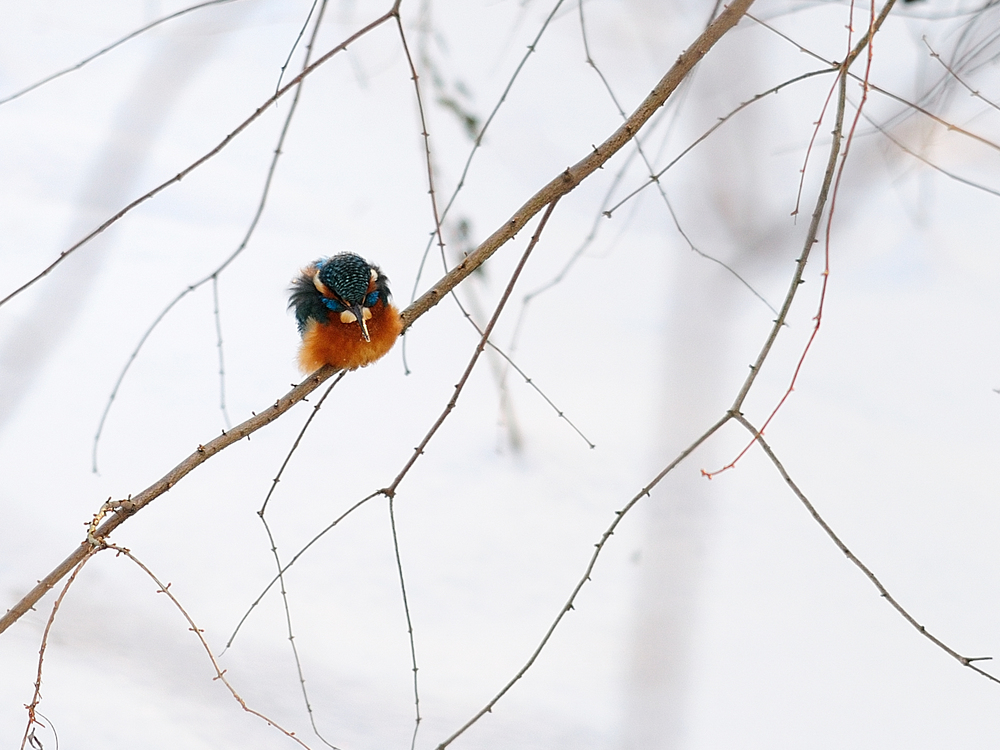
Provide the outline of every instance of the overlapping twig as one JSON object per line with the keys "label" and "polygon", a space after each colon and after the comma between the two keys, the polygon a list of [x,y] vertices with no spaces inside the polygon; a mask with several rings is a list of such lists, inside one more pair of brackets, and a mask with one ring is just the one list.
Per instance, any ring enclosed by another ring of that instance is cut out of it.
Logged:
{"label": "overlapping twig", "polygon": [[621,509],[615,513],[615,518],[600,538],[583,574],[536,648],[522,667],[484,707],[438,746],[437,750],[443,750],[492,709],[497,703],[532,666],[567,613],[572,610],[578,594],[587,582],[608,540],[629,511],[689,455],[730,420],[735,419],[745,426],[755,438],[750,443],[759,442],[797,495],[836,544],[874,583],[883,597],[914,627],[933,643],[964,665],[992,681],[1000,683],[998,679],[973,663],[991,657],[965,657],[931,634],[904,609],[865,565],[849,551],[794,484],[756,430],[743,416],[740,409],[773,345],[797,291],[810,249],[817,239],[820,224],[841,157],[846,90],[847,68],[865,48],[893,5],[894,0],[888,0],[877,19],[873,19],[868,33],[845,60],[840,70],[838,113],[830,154],[803,252],[797,261],[795,273],[779,317],[775,322],[750,373],[739,392],[732,408],[672,461]]}
{"label": "overlapping twig", "polygon": [[[411,456],[389,485],[372,493],[358,501],[315,536],[285,565],[279,569],[278,573],[254,601],[243,616],[227,642],[226,649],[231,645],[243,624],[254,609],[276,582],[283,582],[283,575],[307,550],[348,516],[374,498],[380,495],[393,500],[401,483],[455,407],[459,397],[488,341],[490,335],[506,304],[527,259],[539,240],[542,232],[555,206],[555,201],[548,208],[513,273],[504,292],[497,305],[489,323],[484,330],[465,370],[455,387],[451,397],[438,417],[415,448]],[[397,536],[393,527],[394,541]],[[411,650],[413,645],[411,632]]]}

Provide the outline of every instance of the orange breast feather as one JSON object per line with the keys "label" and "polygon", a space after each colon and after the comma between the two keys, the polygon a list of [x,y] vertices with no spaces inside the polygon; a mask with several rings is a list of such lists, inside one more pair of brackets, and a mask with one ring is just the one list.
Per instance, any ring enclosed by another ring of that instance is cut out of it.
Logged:
{"label": "orange breast feather", "polygon": [[342,369],[351,370],[371,364],[382,357],[392,348],[402,329],[402,322],[396,307],[381,300],[371,309],[372,317],[366,322],[371,341],[365,342],[360,326],[356,322],[342,323],[337,313],[330,313],[325,324],[311,319],[304,330],[299,356],[299,365],[303,372],[309,373],[326,364]]}

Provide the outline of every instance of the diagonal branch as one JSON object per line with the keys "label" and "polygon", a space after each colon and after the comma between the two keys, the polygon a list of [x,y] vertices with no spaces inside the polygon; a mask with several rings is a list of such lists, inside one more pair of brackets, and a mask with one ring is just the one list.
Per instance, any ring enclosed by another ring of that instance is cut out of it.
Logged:
{"label": "diagonal branch", "polygon": [[[735,0],[678,58],[675,63],[634,112],[612,135],[583,159],[549,182],[520,208],[474,251],[403,312],[404,330],[408,328],[523,228],[528,220],[558,198],[570,192],[629,142],[719,39],[737,24],[754,0]],[[338,371],[333,367],[325,366],[316,371],[265,410],[203,445],[199,445],[195,451],[151,486],[120,504],[115,513],[96,529],[94,537],[104,539],[126,520],[172,487],[186,475],[216,454],[274,421],[302,400]],[[0,634],[20,618],[92,550],[92,542],[85,541],[0,618]],[[283,92],[298,84],[306,75],[344,46],[344,44],[320,58],[267,102],[267,107]],[[393,17],[397,11],[395,7],[390,13],[375,21],[355,36],[363,33]],[[122,216],[122,212],[103,226],[108,226]],[[27,285],[49,272],[50,267]],[[239,132],[235,131],[220,148]],[[257,117],[256,113],[240,129]]]}
{"label": "diagonal branch", "polygon": [[492,711],[494,707],[504,696],[529,670],[545,648],[566,615],[573,610],[576,599],[583,587],[590,581],[593,570],[608,541],[624,518],[638,503],[644,497],[649,497],[652,490],[685,459],[704,443],[729,421],[733,416],[727,413],[686,448],[681,452],[619,510],[615,511],[615,518],[600,537],[582,575],[574,587],[568,599],[554,619],[531,655],[519,670],[499,691],[489,702],[457,730],[437,746],[436,750],[443,750],[451,744],[484,716]]}
{"label": "diagonal branch", "polygon": [[435,422],[418,445],[409,459],[389,486],[380,492],[390,499],[394,498],[399,485],[414,464],[424,452],[425,448],[454,408],[461,393],[488,341],[495,325],[507,302],[515,284],[529,256],[536,245],[558,201],[558,197],[550,204],[513,273],[505,290],[489,322],[483,331],[480,341],[463,374],[455,387],[451,398]]}
{"label": "diagonal branch", "polygon": [[912,627],[942,650],[965,666],[996,683],[1000,683],[1000,679],[977,666],[974,662],[988,660],[993,657],[968,657],[961,654],[932,634],[911,615],[893,596],[871,570],[853,553],[828,524],[793,480],[759,431],[741,415],[737,414],[732,417],[748,430],[774,465],[783,479],[813,518],[838,548],[872,583],[881,595]]}

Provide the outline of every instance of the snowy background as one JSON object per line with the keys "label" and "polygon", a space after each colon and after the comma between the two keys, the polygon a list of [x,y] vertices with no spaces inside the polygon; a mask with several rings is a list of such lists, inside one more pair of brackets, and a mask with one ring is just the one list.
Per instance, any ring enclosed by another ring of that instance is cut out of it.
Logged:
{"label": "snowy background", "polygon": [[[493,338],[593,444],[594,450],[519,376],[486,354],[440,432],[398,490],[395,517],[419,669],[419,748],[434,748],[485,705],[525,663],[573,590],[613,514],[730,407],[776,315],[732,274],[688,245],[727,263],[775,308],[786,295],[828,154],[832,104],[810,154],[798,220],[791,216],[807,151],[834,77],[826,73],[795,84],[741,111],[662,177],[677,222],[654,186],[603,218],[600,214],[649,178],[632,145],[557,205]],[[996,10],[930,0],[896,7],[876,41],[871,82],[980,137],[977,141],[874,91],[861,118],[836,202],[823,322],[792,394],[766,432],[769,443],[824,518],[923,626],[967,657],[1000,654],[1000,335],[1000,284]],[[700,475],[731,462],[749,436],[731,422],[636,506],[609,541],[580,597],[526,676],[454,748],[922,748],[991,746],[1000,730],[1000,686],[964,668],[908,625],[823,533],[757,447],[711,482]],[[115,382],[148,326],[182,290],[210,274],[239,246],[253,217],[291,97],[283,98],[210,162],[141,206],[0,309],[0,502],[7,528],[0,556],[0,592],[6,609],[78,545],[101,502],[138,493],[224,427],[212,284],[185,296],[148,338],[112,403],[91,470],[94,436]],[[6,296],[120,208],[204,155],[272,94],[311,4],[240,0],[204,8],[159,26],[71,73],[0,106],[0,296]],[[417,276],[434,225],[413,83],[394,23],[384,24],[307,78],[261,220],[246,249],[218,278],[227,414],[237,424],[298,383],[295,322],[286,311],[288,280],[309,260],[349,248],[382,265],[400,308],[443,273],[436,250]],[[40,710],[64,747],[245,748],[296,746],[232,700],[177,609],[135,565],[106,551],[89,562],[63,602],[47,645]],[[316,727],[341,749],[409,748],[415,719],[410,649],[386,500],[367,502],[310,549],[285,576],[293,628]],[[383,362],[347,376],[328,397],[269,501],[267,517],[285,560],[359,499],[390,483],[449,399],[479,337],[450,299],[415,324]],[[218,655],[276,568],[257,511],[309,411],[306,403],[205,464],[112,535],[167,582]],[[622,120],[584,50],[579,3],[562,2],[488,128],[445,225],[449,264],[500,226],[535,191],[606,138]],[[439,206],[453,194],[474,143],[460,114],[485,122],[556,2],[406,2],[401,13],[424,95]],[[824,64],[796,47],[839,61],[848,47],[849,5],[759,0],[750,11],[795,42],[746,19],[710,53],[642,137],[657,170],[744,100]],[[62,1],[1,6],[0,99],[72,64],[182,4]],[[707,4],[593,0],[583,4],[590,54],[624,109],[630,113],[711,17]],[[276,587],[251,614],[219,663],[247,703],[316,746],[289,643],[284,605]],[[14,748],[23,734],[51,595],[0,636],[0,738]],[[787,325],[743,409],[760,426],[785,392],[814,325],[823,270],[824,243],[816,246]],[[463,303],[481,323],[489,317],[531,233],[522,232],[458,290]],[[324,52],[387,10],[388,3],[342,0],[327,7],[315,52]],[[305,38],[292,55],[285,82],[301,67]],[[50,728],[36,730],[46,749],[56,747]],[[855,8],[855,41],[869,11]]]}

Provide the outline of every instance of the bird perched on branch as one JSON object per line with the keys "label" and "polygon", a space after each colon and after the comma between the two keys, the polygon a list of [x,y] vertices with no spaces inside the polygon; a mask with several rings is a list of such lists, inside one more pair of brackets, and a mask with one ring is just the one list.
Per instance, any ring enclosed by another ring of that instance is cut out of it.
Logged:
{"label": "bird perched on branch", "polygon": [[402,322],[398,311],[391,303],[387,277],[377,267],[354,253],[344,252],[328,258],[322,258],[307,266],[292,282],[289,308],[294,310],[302,340],[299,356],[299,366],[305,372],[311,372],[325,364],[349,371],[370,364],[389,352],[402,329]]}

